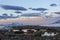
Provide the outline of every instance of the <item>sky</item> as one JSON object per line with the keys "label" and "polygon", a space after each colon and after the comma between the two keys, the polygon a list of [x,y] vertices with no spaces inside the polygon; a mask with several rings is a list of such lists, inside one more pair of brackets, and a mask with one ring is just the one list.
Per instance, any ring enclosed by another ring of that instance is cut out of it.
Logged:
{"label": "sky", "polygon": [[[0,0],[0,24],[7,24],[15,22],[24,24],[25,25],[52,25],[54,22],[54,24],[59,24],[60,25],[59,23],[55,23],[56,21],[60,20],[60,0]],[[56,26],[57,25],[55,25],[55,26]]]}

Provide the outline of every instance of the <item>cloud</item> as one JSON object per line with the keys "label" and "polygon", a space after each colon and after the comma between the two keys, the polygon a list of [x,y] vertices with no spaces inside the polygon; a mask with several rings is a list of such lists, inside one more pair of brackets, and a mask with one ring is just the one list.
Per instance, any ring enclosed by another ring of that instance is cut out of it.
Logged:
{"label": "cloud", "polygon": [[17,11],[14,12],[20,14],[18,13],[22,13],[23,12]]}
{"label": "cloud", "polygon": [[53,13],[52,12],[51,17],[60,17],[60,15],[55,13]]}
{"label": "cloud", "polygon": [[36,16],[40,16],[40,13],[30,13],[28,14],[23,14],[20,16],[31,17]]}
{"label": "cloud", "polygon": [[44,11],[49,9],[43,8],[28,8],[30,9],[38,11]]}
{"label": "cloud", "polygon": [[21,17],[21,19],[19,19],[18,23],[20,20],[20,23],[27,24],[33,24],[31,25],[35,24],[33,25],[38,24],[38,25],[45,24],[49,24],[55,22],[55,19],[57,18],[51,18],[49,19],[41,17],[33,17],[27,18],[29,17],[25,18],[27,17]]}
{"label": "cloud", "polygon": [[[44,25],[42,24],[46,25],[44,24],[50,24],[56,21],[58,19],[54,18],[51,18],[47,19],[49,18],[37,17],[29,17],[31,18],[27,17],[19,17],[21,18],[13,19],[14,18],[7,20],[0,20],[0,24],[6,24],[14,22],[17,22],[21,24],[22,23],[24,25]],[[8,21],[8,22],[7,23],[7,21]]]}
{"label": "cloud", "polygon": [[60,20],[55,21],[57,22],[51,23],[54,24],[60,24]]}
{"label": "cloud", "polygon": [[15,6],[5,5],[1,5],[2,8],[6,10],[17,10],[26,11],[27,9],[23,7]]}
{"label": "cloud", "polygon": [[5,19],[14,18],[18,18],[20,16],[16,15],[18,16],[13,16],[13,14],[9,16],[8,15],[4,13],[4,15],[3,13],[1,17],[0,15],[0,19]]}
{"label": "cloud", "polygon": [[56,14],[60,14],[60,12],[55,12]]}
{"label": "cloud", "polygon": [[52,4],[49,6],[54,6],[54,7],[58,5],[56,4]]}

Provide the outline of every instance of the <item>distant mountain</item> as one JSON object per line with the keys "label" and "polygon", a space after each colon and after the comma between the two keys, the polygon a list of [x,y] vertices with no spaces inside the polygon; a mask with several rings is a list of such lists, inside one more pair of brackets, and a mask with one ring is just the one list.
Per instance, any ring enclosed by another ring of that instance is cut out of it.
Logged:
{"label": "distant mountain", "polygon": [[20,26],[24,25],[16,22],[11,22],[13,23],[4,24],[0,24],[0,26]]}
{"label": "distant mountain", "polygon": [[7,25],[8,26],[22,26],[23,24],[18,23],[14,22]]}
{"label": "distant mountain", "polygon": [[40,25],[42,26],[53,27],[60,27],[60,24],[51,24],[47,25]]}
{"label": "distant mountain", "polygon": [[11,22],[13,23],[5,24],[0,24],[0,30],[11,30],[14,25],[15,27],[18,26],[22,26],[24,25],[16,22]]}

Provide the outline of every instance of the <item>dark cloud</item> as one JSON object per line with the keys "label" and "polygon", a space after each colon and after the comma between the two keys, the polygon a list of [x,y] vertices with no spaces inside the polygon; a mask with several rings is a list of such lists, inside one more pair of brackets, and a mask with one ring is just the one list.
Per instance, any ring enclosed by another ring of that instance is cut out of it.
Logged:
{"label": "dark cloud", "polygon": [[56,14],[60,14],[60,12],[55,12]]}
{"label": "dark cloud", "polygon": [[57,22],[51,23],[54,24],[60,24],[60,20],[55,21]]}
{"label": "dark cloud", "polygon": [[29,14],[22,14],[21,16],[29,17],[36,16],[40,16],[40,13],[31,13]]}
{"label": "dark cloud", "polygon": [[30,9],[38,11],[44,11],[49,9],[43,8],[28,8]]}
{"label": "dark cloud", "polygon": [[22,13],[23,12],[17,11],[14,12],[20,14],[18,13]]}
{"label": "dark cloud", "polygon": [[52,4],[49,6],[57,6],[57,4]]}
{"label": "dark cloud", "polygon": [[23,7],[15,6],[5,5],[1,5],[2,8],[6,10],[17,10],[26,11],[27,9]]}
{"label": "dark cloud", "polygon": [[5,19],[14,18],[18,18],[20,16],[13,16],[13,15],[12,13],[9,17],[7,14],[2,14],[2,16],[0,16],[0,19]]}

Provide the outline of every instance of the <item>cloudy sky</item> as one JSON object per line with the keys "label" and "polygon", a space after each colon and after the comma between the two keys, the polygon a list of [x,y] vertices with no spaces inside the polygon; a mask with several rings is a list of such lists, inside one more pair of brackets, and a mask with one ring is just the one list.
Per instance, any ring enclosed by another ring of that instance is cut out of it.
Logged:
{"label": "cloudy sky", "polygon": [[[25,25],[51,25],[56,24],[60,24],[60,23],[58,23],[60,19],[60,0],[0,0],[0,24],[6,24],[15,22],[24,24]],[[56,26],[57,25],[55,25],[55,26]]]}

